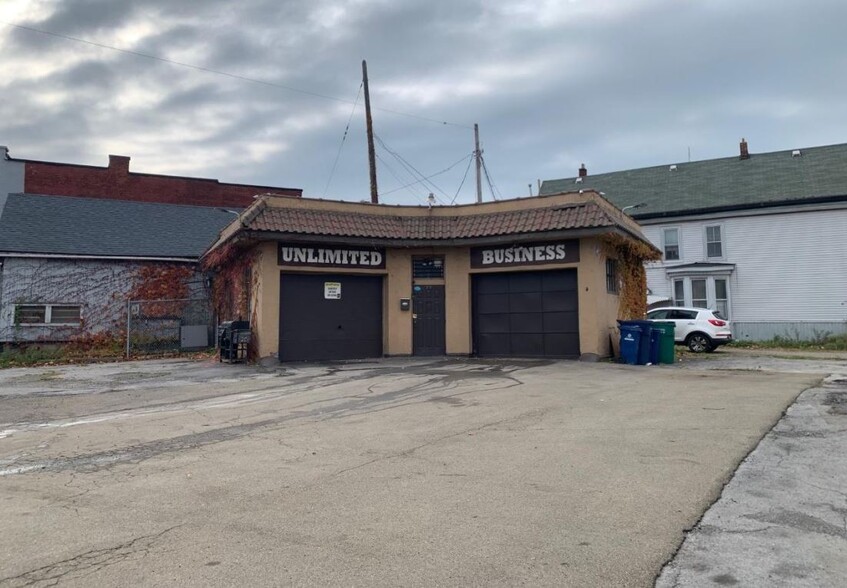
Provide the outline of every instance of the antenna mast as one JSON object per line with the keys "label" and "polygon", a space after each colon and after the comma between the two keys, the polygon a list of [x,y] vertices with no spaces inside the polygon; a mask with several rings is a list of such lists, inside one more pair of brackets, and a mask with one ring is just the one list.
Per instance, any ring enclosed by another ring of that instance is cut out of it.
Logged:
{"label": "antenna mast", "polygon": [[362,60],[364,102],[365,106],[369,164],[370,182],[371,202],[375,204],[379,203],[378,198],[377,177],[376,173],[375,152],[373,132],[373,123],[371,113],[367,68],[366,60]]}

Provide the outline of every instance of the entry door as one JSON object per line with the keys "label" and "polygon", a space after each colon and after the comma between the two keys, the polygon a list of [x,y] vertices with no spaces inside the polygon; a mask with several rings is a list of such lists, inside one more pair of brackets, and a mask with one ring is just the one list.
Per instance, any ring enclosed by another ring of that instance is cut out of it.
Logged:
{"label": "entry door", "polygon": [[445,333],[445,291],[443,285],[416,285],[413,289],[413,354],[420,356],[437,356],[446,354]]}

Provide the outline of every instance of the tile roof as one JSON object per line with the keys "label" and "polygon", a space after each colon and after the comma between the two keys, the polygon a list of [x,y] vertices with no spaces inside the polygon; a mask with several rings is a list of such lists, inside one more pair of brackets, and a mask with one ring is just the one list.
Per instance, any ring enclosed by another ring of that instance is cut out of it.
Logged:
{"label": "tile roof", "polygon": [[643,219],[734,207],[756,208],[780,202],[847,196],[847,144],[799,149],[800,156],[792,156],[792,150],[758,154],[752,152],[749,159],[743,160],[736,156],[718,159],[675,164],[675,170],[668,165],[614,172],[587,176],[578,184],[575,177],[544,181],[540,190],[541,195],[583,189],[603,192],[606,198],[620,208],[642,204],[638,209],[630,211],[635,219]]}
{"label": "tile roof", "polygon": [[216,208],[113,200],[21,194],[9,194],[0,218],[0,253],[34,253],[70,255],[133,257],[164,257],[197,258],[214,242],[220,231],[234,219],[233,213]]}
{"label": "tile roof", "polygon": [[353,213],[336,210],[323,210],[291,207],[279,208],[267,206],[245,220],[247,230],[312,235],[401,240],[436,240],[463,239],[570,229],[612,227],[620,225],[608,212],[595,202],[467,215],[433,215],[429,216]]}

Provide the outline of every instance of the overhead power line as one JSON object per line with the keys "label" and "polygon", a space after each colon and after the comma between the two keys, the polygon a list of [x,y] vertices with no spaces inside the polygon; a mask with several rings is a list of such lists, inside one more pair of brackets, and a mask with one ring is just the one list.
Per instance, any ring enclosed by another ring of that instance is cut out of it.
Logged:
{"label": "overhead power line", "polygon": [[464,184],[467,177],[472,164],[474,161],[474,157],[475,153],[472,153],[462,179],[458,188],[453,198],[450,203],[452,205],[454,204]]}
{"label": "overhead power line", "polygon": [[486,164],[484,158],[481,158],[482,167],[493,199],[496,200],[498,199],[499,189],[496,188],[496,186],[492,180],[488,169]]}
{"label": "overhead power line", "polygon": [[[303,89],[288,85],[259,79],[189,63],[170,59],[146,53],[121,48],[106,44],[29,26],[4,21],[0,21],[0,24],[19,29],[113,51],[166,63],[199,71],[223,76],[238,80],[281,89],[310,96],[347,104],[355,104],[348,99]],[[470,125],[451,122],[381,107],[373,107],[374,110],[437,124],[472,129]]]}
{"label": "overhead power line", "polygon": [[[387,146],[385,142],[377,135],[375,134],[375,138],[382,148],[396,159],[410,174],[414,178],[420,178],[422,184],[430,186],[430,189],[441,193],[445,198],[449,198],[446,192],[436,184],[429,179],[398,153]],[[437,198],[441,204],[445,203],[435,194],[436,200]]]}
{"label": "overhead power line", "polygon": [[341,153],[343,147],[349,132],[350,125],[355,112],[359,97],[361,94],[363,83],[360,83],[356,98],[345,128],[337,153],[327,181],[323,195],[326,197],[328,190],[336,169]]}
{"label": "overhead power line", "polygon": [[[438,172],[426,176],[426,180],[443,174],[449,171],[461,163],[470,158],[472,158],[473,154],[468,154],[452,164],[448,167],[443,169]],[[379,193],[384,196],[423,182],[425,180],[417,179],[410,183],[391,190]]]}
{"label": "overhead power line", "polygon": [[[398,182],[402,184],[405,182],[392,167],[389,163],[380,156],[378,152],[375,155],[377,160],[379,160],[383,167],[385,167],[389,172]],[[411,188],[415,187],[416,182],[411,182],[413,183],[407,185],[411,194],[422,204],[426,204],[425,198],[423,198]]]}

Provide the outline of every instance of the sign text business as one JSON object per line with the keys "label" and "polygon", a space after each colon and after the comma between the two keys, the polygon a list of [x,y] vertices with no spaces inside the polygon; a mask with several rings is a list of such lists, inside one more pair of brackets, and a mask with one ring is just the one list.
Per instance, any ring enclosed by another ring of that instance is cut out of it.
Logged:
{"label": "sign text business", "polygon": [[493,267],[507,267],[512,266],[574,263],[579,261],[579,239],[552,242],[523,244],[495,247],[479,247],[471,249],[471,267],[477,269]]}
{"label": "sign text business", "polygon": [[370,248],[313,246],[305,245],[306,246],[279,244],[278,263],[282,266],[295,266],[381,269],[385,268],[385,260],[384,249]]}

